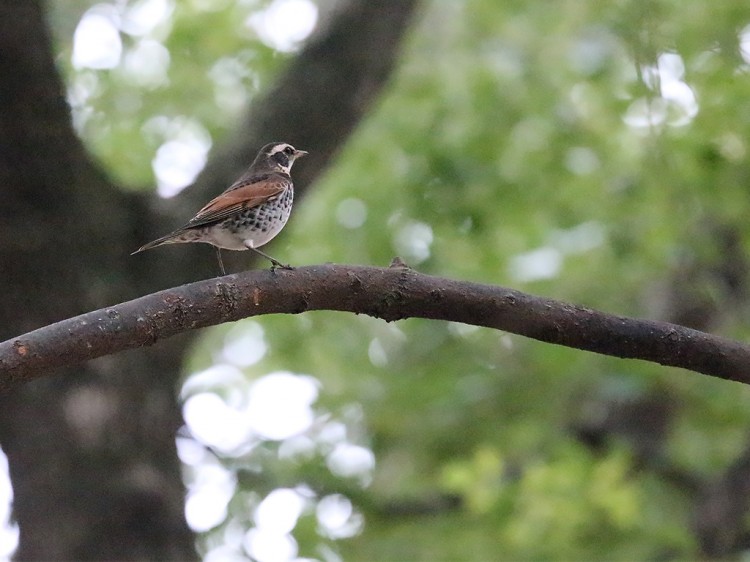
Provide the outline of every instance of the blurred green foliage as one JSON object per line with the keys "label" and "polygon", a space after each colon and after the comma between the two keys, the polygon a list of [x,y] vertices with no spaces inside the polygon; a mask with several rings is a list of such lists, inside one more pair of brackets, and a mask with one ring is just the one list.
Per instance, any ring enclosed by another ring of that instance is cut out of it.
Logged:
{"label": "blurred green foliage", "polygon": [[[750,5],[743,0],[651,0],[519,2],[433,0],[424,4],[389,89],[309,195],[297,205],[291,223],[273,245],[273,253],[295,264],[333,262],[387,265],[395,254],[426,273],[500,284],[625,315],[688,321],[699,327],[740,339],[748,337],[747,249],[750,238],[747,141],[750,136],[750,76],[741,43],[750,52]],[[345,560],[639,559],[695,557],[697,545],[689,524],[696,497],[643,459],[701,478],[717,478],[745,449],[750,425],[750,388],[656,365],[607,358],[494,332],[445,323],[410,320],[393,325],[347,314],[312,313],[299,317],[259,318],[268,350],[261,361],[245,370],[249,381],[276,369],[309,374],[321,382],[317,415],[342,421],[356,442],[373,450],[377,463],[370,483],[337,477],[326,469],[324,446],[304,461],[279,459],[277,443],[269,442],[225,465],[254,476],[238,479],[242,499],[230,503],[230,516],[251,527],[248,508],[274,488],[304,483],[316,493],[344,493],[365,517],[361,534],[338,542],[323,536],[308,511],[294,529],[301,555]],[[81,130],[95,155],[127,186],[152,184],[150,161],[161,139],[143,134],[143,124],[156,115],[189,116],[220,140],[238,116],[218,106],[210,70],[222,58],[233,61],[247,101],[268,85],[290,55],[277,54],[247,33],[239,23],[268,2],[223,2],[220,10],[198,10],[199,2],[178,3],[162,39],[171,56],[168,84],[148,90],[122,80],[117,71],[97,72],[98,93],[89,102],[92,116]],[[210,366],[231,326],[209,332],[189,362],[189,372]],[[608,426],[600,424],[602,412],[652,401],[657,414]],[[82,74],[66,67],[70,49],[62,38],[62,63],[72,84]],[[214,546],[225,538],[225,526],[208,533],[205,545]],[[601,442],[592,446],[580,429],[594,427]]]}

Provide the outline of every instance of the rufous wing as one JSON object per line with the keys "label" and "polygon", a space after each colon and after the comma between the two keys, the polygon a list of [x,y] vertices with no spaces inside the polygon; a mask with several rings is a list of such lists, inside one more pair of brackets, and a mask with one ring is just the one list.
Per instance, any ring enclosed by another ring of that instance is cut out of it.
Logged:
{"label": "rufous wing", "polygon": [[231,188],[207,203],[183,228],[190,228],[220,221],[242,210],[258,206],[278,196],[290,186],[291,180],[280,175],[265,178],[259,181],[252,181],[239,184]]}

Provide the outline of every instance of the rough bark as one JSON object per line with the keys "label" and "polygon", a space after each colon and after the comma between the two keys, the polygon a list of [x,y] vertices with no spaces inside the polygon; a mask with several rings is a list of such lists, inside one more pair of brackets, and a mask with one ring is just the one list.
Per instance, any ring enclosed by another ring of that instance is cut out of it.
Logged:
{"label": "rough bark", "polygon": [[[15,495],[14,510],[22,533],[17,558],[36,560],[130,559],[195,560],[193,538],[183,518],[183,489],[173,435],[182,422],[175,396],[182,355],[191,339],[177,337],[155,351],[144,350],[101,359],[25,385],[0,398],[0,443],[8,456]],[[151,236],[175,225],[166,222],[167,205],[154,205],[153,196],[124,194],[93,164],[72,129],[63,85],[55,69],[50,37],[44,21],[44,6],[40,0],[0,0],[0,192],[0,269],[3,273],[3,292],[0,302],[0,339],[199,275],[211,271],[213,262],[163,254],[129,259],[128,254]],[[381,89],[393,65],[399,43],[415,1],[393,0],[373,3],[361,0],[348,2],[330,23],[331,33],[319,36],[280,78],[278,89],[254,108],[252,114],[265,116],[260,122],[248,121],[208,167],[195,189],[169,208],[182,214],[182,204],[192,208],[224,188],[236,171],[246,165],[254,151],[270,138],[288,138],[318,154],[297,181],[301,190],[314,179]],[[315,76],[294,73],[297,65],[316,70]],[[353,110],[331,112],[330,96],[336,95],[337,106]],[[304,93],[304,104],[278,103]],[[378,44],[380,56],[361,54],[372,44]],[[328,127],[311,126],[329,120]]]}
{"label": "rough bark", "polygon": [[365,314],[390,321],[411,317],[447,320],[508,331],[543,341],[619,357],[642,359],[687,369],[729,380],[750,383],[750,346],[674,324],[617,316],[500,287],[424,275],[400,265],[384,268],[327,264],[290,270],[250,271],[173,288],[66,320],[7,341],[0,344],[0,386],[20,382],[45,370],[124,350],[146,346],[186,331],[253,316],[277,313],[300,313],[312,310],[334,310]]}

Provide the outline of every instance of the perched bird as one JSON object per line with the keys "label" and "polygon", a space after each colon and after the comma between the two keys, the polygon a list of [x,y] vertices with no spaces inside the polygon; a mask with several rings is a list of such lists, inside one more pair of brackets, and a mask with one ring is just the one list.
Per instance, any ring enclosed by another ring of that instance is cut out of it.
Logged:
{"label": "perched bird", "polygon": [[223,193],[209,202],[184,226],[139,248],[133,254],[166,244],[201,242],[215,246],[221,274],[226,274],[221,257],[221,249],[236,250],[252,250],[272,262],[272,270],[276,268],[292,269],[290,265],[285,265],[258,249],[276,236],[286,224],[292,208],[294,192],[290,171],[295,159],[308,154],[286,143],[277,142],[264,145],[246,172]]}

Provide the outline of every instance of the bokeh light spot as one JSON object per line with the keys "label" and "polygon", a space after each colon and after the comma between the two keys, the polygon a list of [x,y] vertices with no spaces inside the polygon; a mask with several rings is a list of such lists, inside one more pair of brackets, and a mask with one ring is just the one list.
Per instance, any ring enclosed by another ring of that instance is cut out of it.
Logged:
{"label": "bokeh light spot", "polygon": [[74,33],[72,63],[75,68],[110,69],[118,66],[122,53],[122,41],[116,24],[117,14],[113,6],[97,5],[86,12],[79,22]]}
{"label": "bokeh light spot", "polygon": [[254,30],[263,42],[273,49],[284,52],[292,52],[298,49],[300,45],[313,31],[317,22],[318,14],[317,6],[309,0],[274,0],[267,9],[253,14],[246,22],[247,26]]}
{"label": "bokeh light spot", "polygon": [[301,376],[283,372],[270,374],[256,381],[251,387],[248,407],[248,423],[257,434],[266,439],[282,440],[303,432],[311,426],[313,421],[312,403],[317,399],[318,393],[317,381],[313,377]]}

